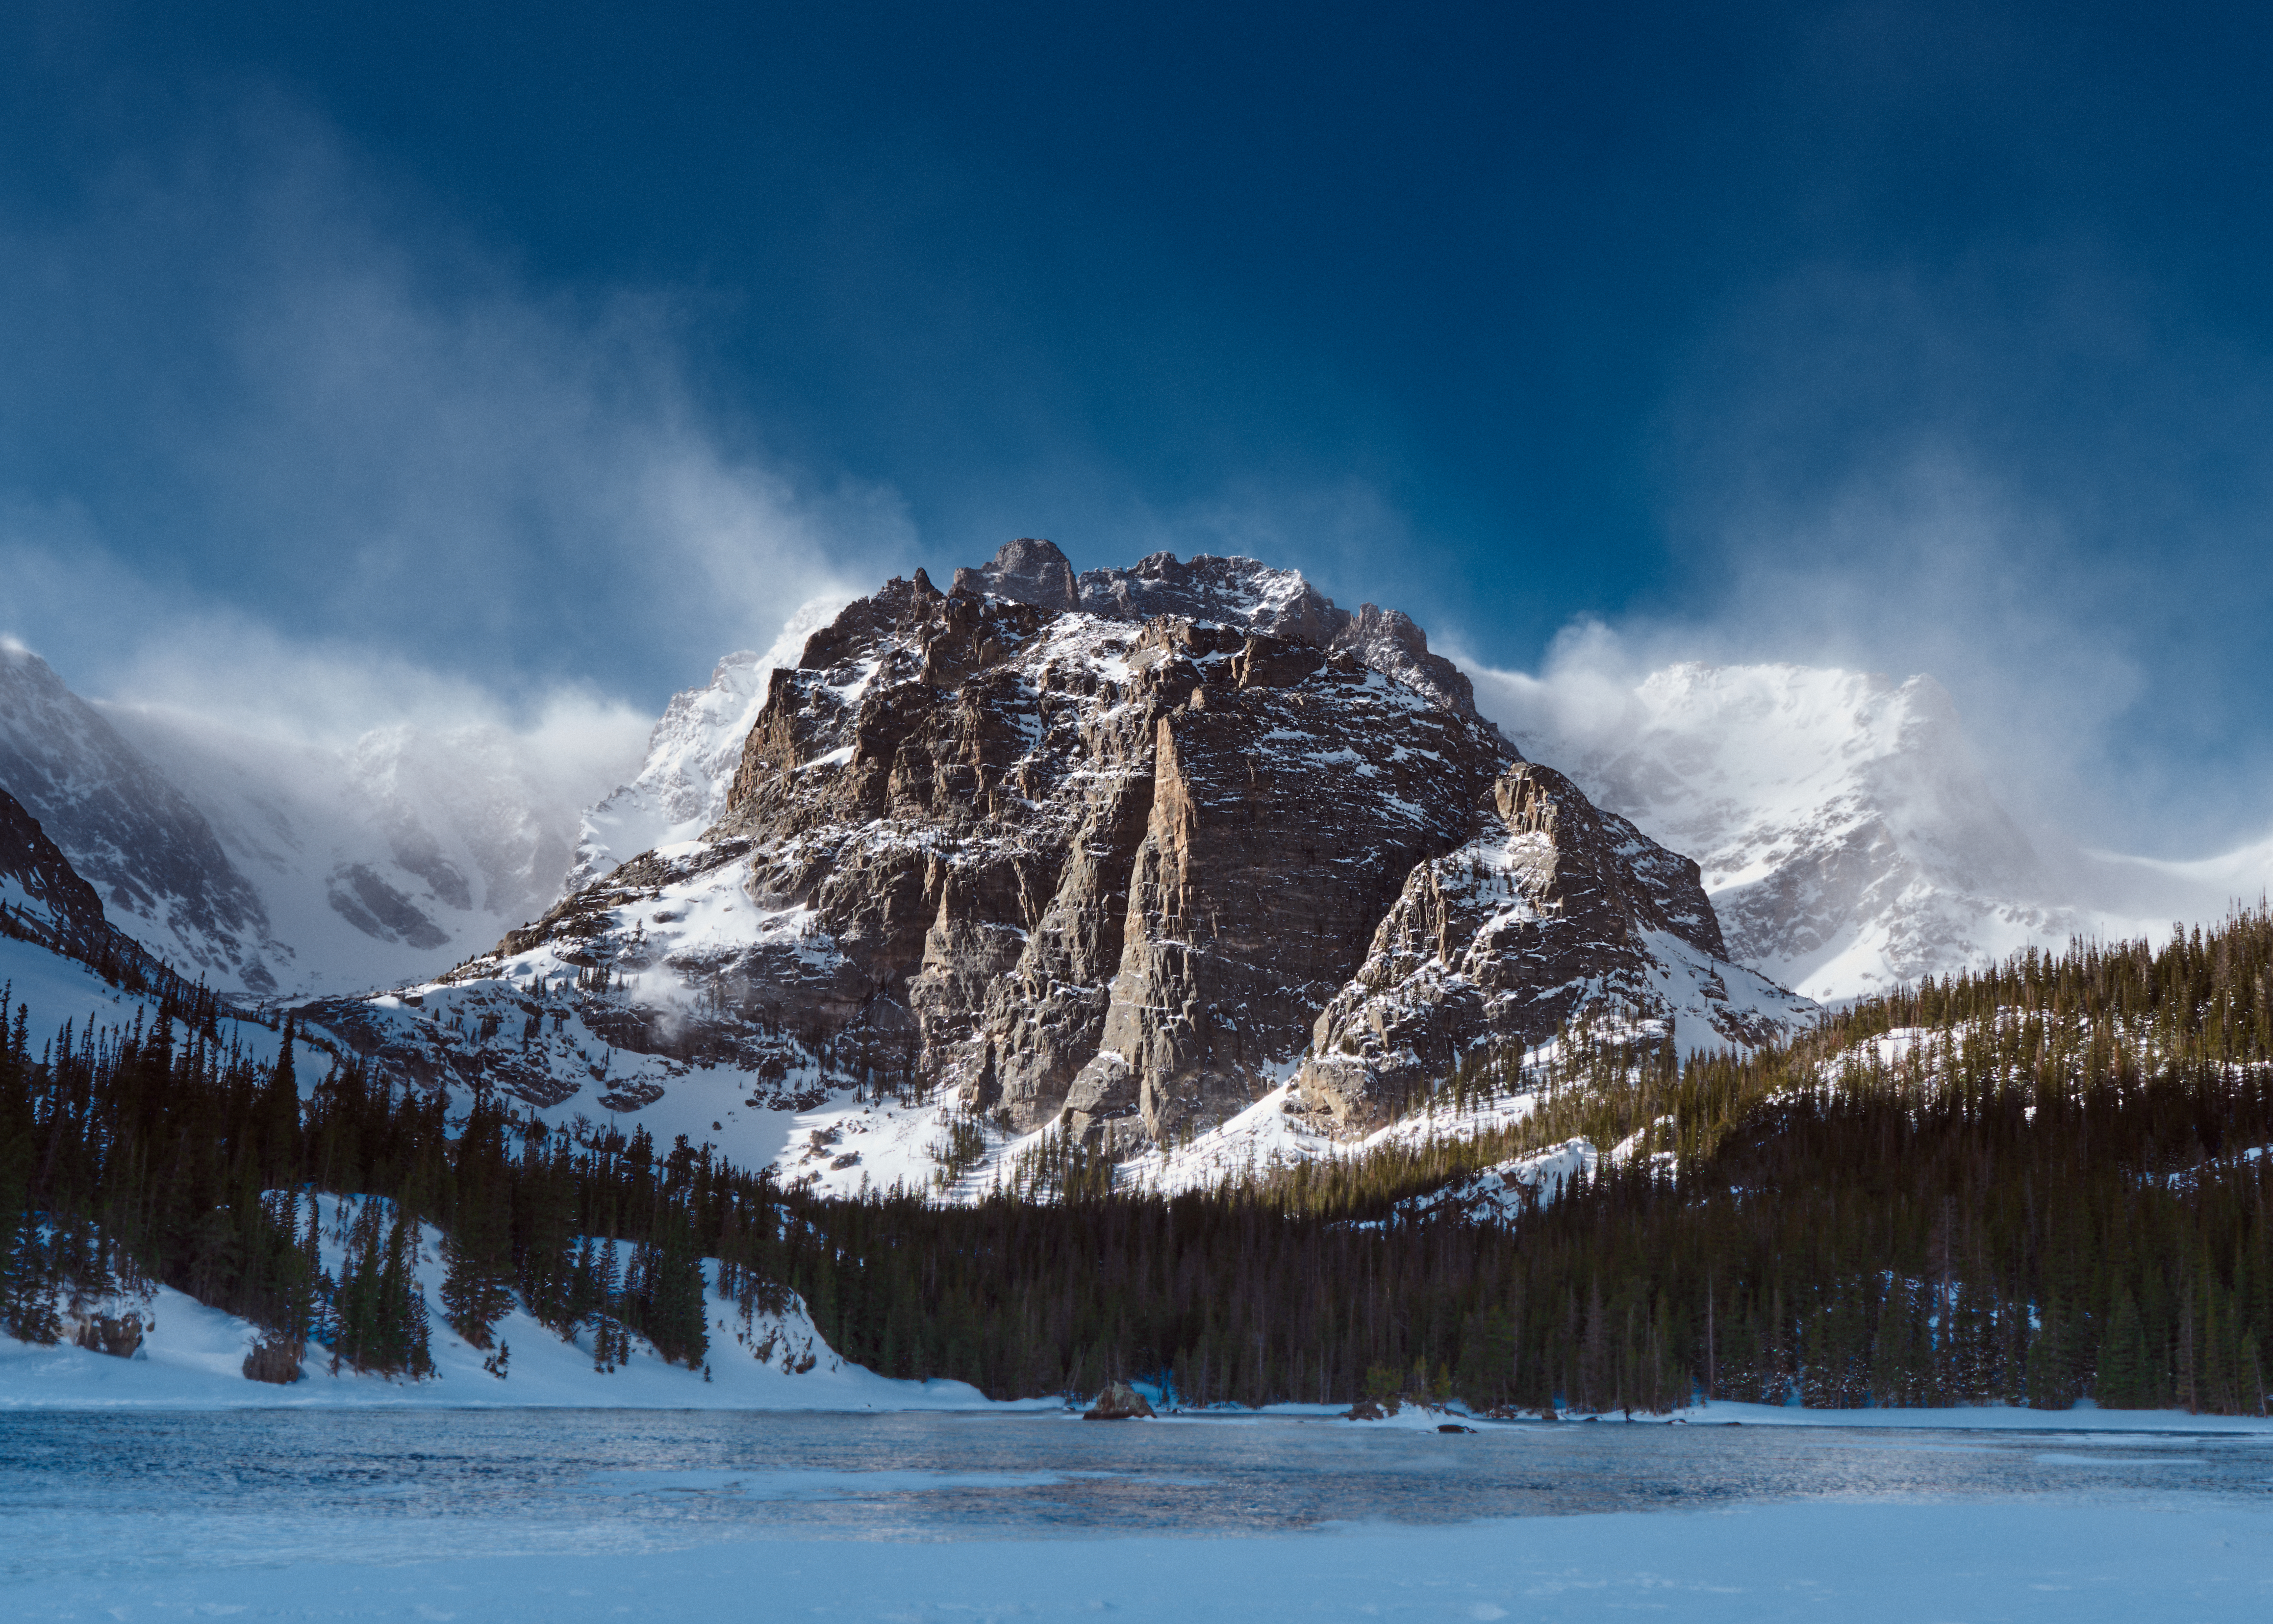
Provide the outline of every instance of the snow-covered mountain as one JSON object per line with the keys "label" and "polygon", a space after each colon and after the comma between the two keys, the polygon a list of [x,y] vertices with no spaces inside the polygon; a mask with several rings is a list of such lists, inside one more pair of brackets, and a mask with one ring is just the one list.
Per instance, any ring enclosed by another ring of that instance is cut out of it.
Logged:
{"label": "snow-covered mountain", "polygon": [[259,996],[279,989],[266,907],[259,891],[229,858],[206,816],[94,707],[71,692],[46,663],[20,644],[0,639],[0,785],[19,801],[101,898],[112,921],[187,972]]}
{"label": "snow-covered mountain", "polygon": [[1697,860],[1733,956],[1812,997],[1834,1000],[1974,966],[2031,945],[2062,946],[2076,933],[2122,936],[2166,932],[2172,919],[2215,919],[2233,900],[2260,895],[2273,868],[2273,843],[2201,864],[2174,864],[2083,853],[2050,831],[2025,832],[2007,810],[1947,693],[1928,675],[1906,679],[1791,665],[1667,665],[1631,686],[1530,681],[1487,673],[1478,679],[1479,703],[1532,757],[1561,766],[1602,806],[1623,814],[1659,841]]}
{"label": "snow-covered mountain", "polygon": [[658,846],[695,838],[721,817],[746,737],[766,701],[773,671],[795,665],[806,640],[844,607],[844,598],[821,598],[802,605],[766,652],[736,651],[721,658],[708,685],[675,694],[655,725],[640,771],[581,815],[574,861],[563,889],[573,891],[599,878],[622,862]]}
{"label": "snow-covered mountain", "polygon": [[0,786],[15,794],[101,896],[113,922],[182,969],[222,990],[269,1000],[387,986],[429,977],[544,912],[560,893],[579,837],[578,810],[604,784],[579,778],[527,742],[493,726],[433,731],[401,725],[371,731],[342,750],[278,741],[164,708],[92,704],[73,693],[36,654],[0,646]]}
{"label": "snow-covered mountain", "polygon": [[[1520,1058],[1579,1015],[1606,1009],[1692,1043],[1764,1041],[1813,1018],[1813,1006],[1730,962],[1694,865],[1594,807],[1560,773],[1524,762],[1473,708],[1467,682],[1401,614],[1339,609],[1294,574],[1242,559],[1148,557],[1132,568],[1075,573],[1054,546],[1023,540],[940,592],[920,571],[843,609],[757,699],[751,667],[730,660],[711,688],[674,703],[619,828],[684,807],[689,836],[633,857],[450,975],[385,997],[321,1000],[305,1012],[392,1075],[500,1090],[556,1118],[601,1110],[718,1142],[739,1160],[776,1158],[789,1116],[851,1100],[919,1112],[927,1137],[943,1104],[1016,1134],[1062,1132],[1120,1162],[1212,1132],[1292,1079],[1284,1109],[1330,1139],[1353,1139],[1407,1115],[1449,1066]],[[756,703],[716,819],[704,826],[724,736]],[[893,1176],[859,1149],[805,1147],[833,1174]]]}

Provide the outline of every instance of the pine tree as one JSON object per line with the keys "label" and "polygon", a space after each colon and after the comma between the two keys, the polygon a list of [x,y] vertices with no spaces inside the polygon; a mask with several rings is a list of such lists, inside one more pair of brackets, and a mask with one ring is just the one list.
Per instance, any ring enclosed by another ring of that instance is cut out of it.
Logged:
{"label": "pine tree", "polygon": [[618,1315],[620,1312],[618,1289],[619,1275],[616,1243],[611,1237],[601,1242],[598,1247],[599,1259],[594,1280],[594,1358],[596,1370],[604,1372],[612,1371],[619,1362],[617,1354]]}
{"label": "pine tree", "polygon": [[501,1116],[484,1104],[477,1104],[455,1147],[456,1196],[454,1220],[441,1248],[446,1272],[440,1291],[446,1319],[471,1348],[490,1350],[493,1326],[512,1306],[513,1258],[508,1185],[509,1169],[503,1152]]}
{"label": "pine tree", "polygon": [[300,1104],[294,1056],[296,1022],[289,1013],[283,1022],[279,1055],[270,1071],[260,1109],[260,1148],[266,1187],[274,1189],[297,1182],[300,1159]]}
{"label": "pine tree", "polygon": [[2103,1409],[2130,1409],[2152,1407],[2157,1397],[2140,1317],[2132,1295],[2127,1289],[2119,1295],[2098,1352],[2094,1392],[2095,1402]]}

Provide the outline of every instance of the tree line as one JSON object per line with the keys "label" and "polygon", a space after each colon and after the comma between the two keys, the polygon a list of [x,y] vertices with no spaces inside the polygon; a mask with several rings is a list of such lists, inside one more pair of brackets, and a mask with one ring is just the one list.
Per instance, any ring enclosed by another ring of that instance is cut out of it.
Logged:
{"label": "tree line", "polygon": [[[849,1207],[793,1199],[811,1243],[791,1248],[790,1276],[841,1352],[893,1373],[956,1374],[994,1393],[1091,1388],[1106,1373],[1159,1373],[1191,1402],[1342,1399],[1388,1389],[1535,1408],[1662,1408],[1696,1395],[1838,1406],[2001,1402],[2264,1413],[2273,1304],[2273,921],[2262,907],[2164,945],[2079,944],[1864,1001],[1789,1045],[1745,1056],[1675,1054],[1626,1011],[1568,1028],[1535,1065],[1479,1061],[1445,1078],[1429,1102],[1444,1132],[1372,1154],[1242,1171],[1212,1192],[1167,1199],[1123,1193],[1076,1142],[1046,1139],[1024,1157],[1014,1184],[1056,1204],[1002,1198],[957,1209],[901,1197]],[[1408,1214],[1415,1196],[1577,1136],[1624,1154],[1503,1223]],[[1529,1115],[1474,1132],[1473,1116],[1528,1094]]]}
{"label": "tree line", "polygon": [[[790,1191],[683,1140],[664,1150],[641,1129],[551,1130],[484,1092],[455,1116],[446,1092],[395,1085],[342,1060],[302,1098],[290,1056],[262,1064],[172,1011],[127,1029],[64,1028],[34,1052],[20,1010],[0,1046],[0,1306],[14,1335],[58,1335],[54,1304],[111,1282],[158,1279],[256,1322],[286,1351],[315,1344],[344,1365],[415,1376],[431,1363],[415,1277],[422,1223],[440,1230],[443,1316],[478,1348],[514,1303],[611,1367],[637,1335],[693,1369],[709,1356],[704,1260],[746,1318],[799,1293],[838,1353],[892,1376],[963,1378],[996,1397],[1094,1390],[1111,1376],[1160,1378],[1187,1402],[1330,1401],[1397,1392],[1534,1409],[1661,1409],[1703,1396],[1830,1405],[2011,1402],[2263,1412],[2273,1300],[2273,920],[2262,906],[2162,945],[2081,944],[1867,999],[1778,1049],[1682,1056],[1632,1011],[1577,1023],[1539,1055],[1465,1064],[1423,1101],[1438,1131],[1372,1154],[1243,1170],[1214,1189],[1167,1198],[1132,1190],[1076,1139],[1054,1133],[1031,1147],[1008,1192],[965,1207],[903,1191],[849,1201]],[[1482,1222],[1414,1199],[1576,1137],[1611,1152],[1558,1196]]]}
{"label": "tree line", "polygon": [[[262,1064],[169,997],[126,1027],[69,1023],[34,1049],[23,1005],[0,1036],[0,1325],[19,1340],[57,1340],[67,1313],[161,1282],[254,1323],[288,1372],[312,1342],[346,1367],[415,1377],[431,1372],[431,1331],[416,1276],[424,1224],[440,1229],[441,1302],[450,1325],[478,1349],[517,1298],[540,1322],[568,1339],[589,1336],[598,1367],[619,1365],[635,1332],[667,1357],[699,1368],[709,1350],[704,1257],[746,1316],[780,1304],[771,1185],[684,1143],[661,1151],[644,1130],[552,1131],[484,1093],[454,1119],[447,1093],[393,1085],[352,1059],[336,1063],[303,1099],[288,1017],[277,1059]],[[332,1202],[334,1267],[325,1267],[320,1192],[348,1199]]]}

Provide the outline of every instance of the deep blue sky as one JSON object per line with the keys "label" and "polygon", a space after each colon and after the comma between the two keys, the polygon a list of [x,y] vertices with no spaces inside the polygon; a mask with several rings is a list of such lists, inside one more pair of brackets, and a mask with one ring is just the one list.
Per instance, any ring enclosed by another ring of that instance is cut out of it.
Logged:
{"label": "deep blue sky", "polygon": [[2272,825],[2273,585],[2273,32],[2260,8],[1903,5],[1239,6],[136,5],[13,5],[0,20],[0,517],[17,603],[0,618],[94,692],[151,681],[170,617],[201,614],[231,637],[394,660],[521,695],[569,680],[648,710],[818,581],[980,559],[1010,534],[1052,535],[1084,567],[1151,549],[1247,551],[1303,568],[1341,599],[1396,602],[1479,659],[1531,669],[1574,617],[1607,620],[1637,652],[1849,660],[1942,676],[1984,740],[2058,800],[2097,786],[2092,831],[2121,838],[2124,802],[2152,804],[2163,826],[2122,845],[2172,850]]}

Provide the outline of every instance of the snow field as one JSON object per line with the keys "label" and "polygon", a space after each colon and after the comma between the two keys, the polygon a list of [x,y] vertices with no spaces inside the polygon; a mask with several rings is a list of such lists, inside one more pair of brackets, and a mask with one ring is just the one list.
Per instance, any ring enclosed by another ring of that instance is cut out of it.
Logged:
{"label": "snow field", "polygon": [[[26,1008],[29,1038],[34,1058],[66,1020],[74,1022],[74,1040],[92,1018],[97,1026],[131,1027],[139,1014],[146,1023],[155,1017],[157,996],[132,994],[108,983],[88,967],[28,942],[0,937],[0,983],[8,986],[6,1019],[12,1024],[17,1005]],[[281,1048],[281,1033],[259,1023],[223,1019],[217,1024],[222,1048],[236,1042],[248,1056],[265,1064],[273,1064]],[[295,1046],[295,1063],[304,1095],[329,1071],[332,1062],[328,1052],[303,1041]],[[187,1026],[177,1022],[174,1034],[176,1049],[189,1041]]]}
{"label": "snow field", "polygon": [[21,1620],[210,1618],[372,1620],[982,1620],[1121,1617],[1190,1621],[1279,1620],[1565,1620],[1653,1615],[1711,1624],[1796,1620],[1863,1624],[1989,1619],[2087,1624],[2168,1620],[2259,1620],[2273,1613],[2273,1514],[2228,1501],[2151,1506],[1993,1500],[1947,1503],[1785,1502],[1705,1513],[1621,1513],[1500,1520],[1447,1527],[1332,1526],[1292,1536],[1229,1538],[984,1538],[930,1544],[781,1538],[605,1555],[502,1553],[385,1566],[356,1564],[350,1551],[327,1560],[216,1569],[168,1564],[17,1585],[6,1599],[8,1616]]}

